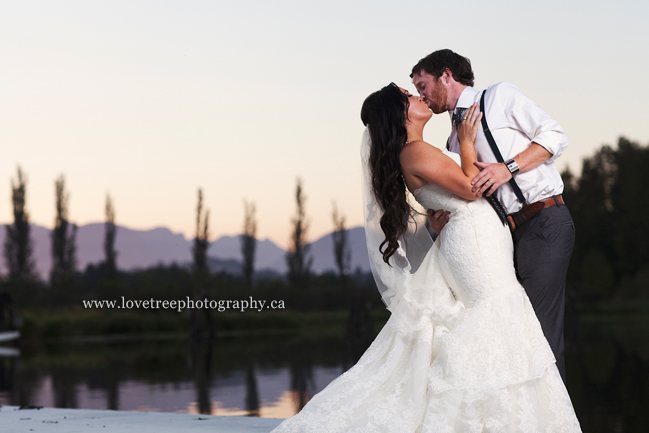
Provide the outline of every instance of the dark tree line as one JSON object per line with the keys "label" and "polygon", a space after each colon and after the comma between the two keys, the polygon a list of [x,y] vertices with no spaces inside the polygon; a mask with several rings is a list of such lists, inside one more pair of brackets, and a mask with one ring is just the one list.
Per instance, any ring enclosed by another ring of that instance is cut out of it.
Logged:
{"label": "dark tree line", "polygon": [[[35,265],[33,257],[33,247],[30,235],[31,231],[28,212],[26,206],[26,179],[20,167],[18,167],[16,180],[11,181],[11,196],[14,221],[6,226],[6,236],[4,246],[4,257],[7,269],[7,280],[12,286],[37,283],[38,279],[35,272]],[[51,285],[59,285],[70,281],[74,276],[76,261],[76,247],[75,242],[77,226],[69,222],[68,209],[69,194],[66,192],[64,176],[60,176],[55,183],[56,211],[55,226],[51,235],[52,247],[51,251],[53,264],[50,276]]]}
{"label": "dark tree line", "polygon": [[291,219],[292,229],[289,249],[286,255],[286,261],[288,269],[287,277],[290,283],[296,287],[307,288],[308,286],[311,267],[314,259],[308,255],[310,248],[307,235],[309,224],[306,215],[306,198],[303,193],[302,188],[302,181],[299,177],[297,181],[295,197],[296,201],[296,215]]}
{"label": "dark tree line", "polygon": [[[353,358],[356,362],[368,346],[374,336],[373,323],[370,312],[371,301],[367,289],[350,278],[351,258],[351,250],[345,222],[345,216],[339,213],[336,203],[334,201],[332,216],[334,228],[332,234],[334,258],[337,266],[339,279],[342,289],[350,294],[346,332],[351,344]],[[372,289],[373,294],[377,292]]]}
{"label": "dark tree line", "polygon": [[351,262],[351,251],[348,239],[348,233],[345,224],[345,216],[339,213],[336,203],[334,201],[333,206],[332,218],[334,227],[334,231],[332,232],[334,257],[341,281],[345,281],[350,272]]}
{"label": "dark tree line", "polygon": [[[11,179],[11,199],[13,214],[13,222],[6,225],[6,233],[3,251],[7,272],[4,288],[0,288],[0,292],[4,299],[22,298],[28,300],[39,290],[43,290],[42,283],[36,272],[31,235],[31,228],[27,206],[27,180],[21,168],[18,166],[16,179]],[[56,211],[54,227],[51,233],[51,244],[52,266],[50,273],[50,287],[61,293],[79,288],[79,276],[76,267],[76,240],[77,226],[69,220],[69,194],[66,190],[64,175],[55,180],[55,201]],[[108,195],[105,209],[106,215],[104,247],[106,259],[100,266],[105,278],[110,281],[116,278],[117,272],[115,242],[117,229],[114,220],[115,214],[112,200]]]}
{"label": "dark tree line", "polygon": [[[27,180],[22,170],[18,168],[17,177],[11,181],[14,222],[6,227],[7,234],[3,251],[8,271],[6,278],[0,280],[0,329],[7,326],[2,323],[15,323],[4,311],[6,306],[17,304],[23,308],[78,306],[83,299],[102,299],[113,300],[125,296],[133,300],[146,300],[151,298],[171,300],[192,296],[196,299],[234,299],[241,296],[242,292],[257,299],[280,299],[286,302],[287,308],[297,310],[332,310],[351,307],[350,314],[354,318],[367,315],[363,310],[380,304],[379,298],[366,300],[355,291],[357,287],[371,286],[371,278],[362,273],[350,273],[351,257],[344,216],[334,211],[333,253],[339,273],[312,274],[307,232],[309,224],[305,208],[306,199],[300,178],[295,189],[296,212],[292,220],[292,247],[287,255],[290,271],[286,282],[281,276],[268,275],[254,279],[255,265],[257,220],[255,204],[245,202],[243,232],[241,242],[243,278],[223,273],[210,273],[209,268],[209,212],[205,210],[203,191],[199,189],[196,211],[196,233],[192,247],[193,265],[189,267],[175,265],[154,267],[143,271],[119,272],[117,261],[115,211],[113,199],[107,194],[105,205],[105,232],[103,245],[105,260],[98,264],[89,264],[83,272],[77,270],[76,225],[71,221],[69,207],[70,197],[63,175],[55,180],[56,211],[55,226],[51,234],[52,267],[49,287],[40,280],[35,270],[27,199]],[[195,315],[191,318],[193,334],[200,337],[212,334],[219,326],[216,317],[210,317],[209,310],[202,310],[203,314]]]}
{"label": "dark tree line", "polygon": [[617,300],[649,299],[649,202],[645,198],[645,175],[649,166],[649,148],[621,137],[616,148],[606,145],[601,148],[591,157],[584,159],[581,175],[577,177],[567,170],[562,173],[565,186],[564,196],[575,222],[576,232],[576,242],[570,266],[568,280],[582,301],[591,302]]}
{"label": "dark tree line", "polygon": [[[580,174],[574,174],[568,170],[561,173],[565,184],[564,196],[574,219],[576,228],[576,241],[568,276],[569,288],[580,302],[591,303],[614,301],[627,302],[640,300],[649,301],[649,201],[644,199],[644,175],[649,165],[649,148],[621,137],[616,146],[603,146],[594,155],[585,158]],[[117,264],[115,212],[112,198],[107,195],[105,209],[106,220],[104,244],[105,260],[99,267],[82,278],[76,269],[76,225],[71,222],[69,212],[69,194],[66,189],[65,180],[62,175],[55,181],[56,213],[55,226],[51,236],[53,265],[50,276],[51,287],[65,287],[72,280],[100,278],[115,281],[114,286],[124,290]],[[27,176],[19,167],[10,184],[13,222],[7,225],[3,253],[7,270],[1,290],[5,295],[41,284],[35,271],[27,197]],[[288,283],[296,290],[310,289],[312,258],[309,254],[308,230],[309,226],[302,180],[298,178],[295,193],[296,210],[291,222],[291,242],[286,256]],[[254,203],[245,202],[243,232],[241,239],[243,282],[251,291],[254,287],[257,217]],[[333,252],[337,269],[338,285],[348,287],[351,299],[357,296],[348,277],[350,265],[349,247],[344,217],[333,207]],[[209,279],[207,250],[209,246],[208,214],[203,208],[203,195],[199,192],[196,220],[196,234],[192,251],[194,261],[192,275]],[[349,312],[353,318],[363,314],[361,296]],[[194,284],[195,296],[204,291]],[[5,300],[4,306],[12,301]]]}
{"label": "dark tree line", "polygon": [[107,194],[105,209],[105,232],[104,245],[106,278],[109,280],[114,280],[117,275],[117,252],[115,248],[115,244],[117,229],[115,222],[115,213],[111,197]]}
{"label": "dark tree line", "polygon": [[[209,278],[209,271],[207,263],[207,251],[209,247],[209,210],[203,210],[203,196],[202,189],[198,188],[198,200],[196,214],[196,233],[192,250],[193,260],[193,285],[192,296],[195,301],[209,296],[207,285]],[[211,312],[207,309],[191,309],[192,334],[195,338],[212,337],[214,332]]]}
{"label": "dark tree line", "polygon": [[244,217],[243,232],[241,238],[241,249],[243,261],[242,266],[242,272],[247,286],[252,286],[252,279],[254,272],[254,263],[256,247],[256,229],[257,225],[256,216],[256,209],[254,203],[249,203],[244,200]]}
{"label": "dark tree line", "polygon": [[193,261],[194,265],[194,272],[197,276],[202,277],[208,272],[207,261],[207,250],[209,246],[209,210],[203,211],[203,198],[202,189],[198,189],[198,200],[196,216],[196,233],[192,250]]}
{"label": "dark tree line", "polygon": [[52,256],[53,265],[50,275],[51,285],[56,286],[68,284],[73,280],[76,266],[76,238],[77,226],[69,221],[68,209],[69,195],[65,190],[65,181],[62,175],[55,181],[56,207],[56,216],[54,229],[51,234]]}
{"label": "dark tree line", "polygon": [[19,166],[17,170],[17,177],[16,181],[11,181],[13,215],[15,223],[6,225],[6,236],[4,246],[4,256],[7,267],[7,278],[12,283],[31,282],[35,277],[35,264],[32,256],[33,250],[30,234],[29,216],[25,206],[26,202],[26,180]]}

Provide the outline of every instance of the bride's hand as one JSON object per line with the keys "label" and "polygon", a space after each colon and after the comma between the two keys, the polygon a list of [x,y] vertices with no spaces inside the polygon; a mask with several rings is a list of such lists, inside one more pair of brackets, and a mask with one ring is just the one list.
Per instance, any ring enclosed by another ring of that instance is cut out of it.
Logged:
{"label": "bride's hand", "polygon": [[463,120],[458,128],[457,133],[458,139],[461,145],[465,144],[474,145],[482,117],[483,113],[481,113],[478,104],[474,103],[464,114]]}

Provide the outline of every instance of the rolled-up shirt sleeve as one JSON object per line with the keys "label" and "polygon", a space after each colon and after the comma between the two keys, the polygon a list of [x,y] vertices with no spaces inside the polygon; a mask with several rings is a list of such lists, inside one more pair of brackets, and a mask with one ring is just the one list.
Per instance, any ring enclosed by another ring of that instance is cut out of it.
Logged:
{"label": "rolled-up shirt sleeve", "polygon": [[533,101],[522,93],[517,87],[509,83],[500,83],[499,95],[501,99],[502,108],[506,114],[507,122],[509,127],[520,131],[528,137],[530,141],[539,144],[552,154],[551,158],[545,163],[551,163],[559,157],[568,146],[568,140],[567,135],[555,119]]}

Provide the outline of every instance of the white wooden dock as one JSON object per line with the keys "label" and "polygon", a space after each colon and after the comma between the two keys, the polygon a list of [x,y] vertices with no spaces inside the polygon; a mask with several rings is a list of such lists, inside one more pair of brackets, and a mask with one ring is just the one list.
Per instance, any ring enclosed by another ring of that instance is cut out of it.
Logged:
{"label": "white wooden dock", "polygon": [[4,433],[25,432],[66,433],[87,432],[122,433],[126,432],[149,433],[189,432],[232,433],[268,433],[283,421],[282,419],[226,416],[195,415],[179,413],[141,412],[99,410],[44,408],[40,409],[24,409],[20,410],[14,406],[1,406],[0,411],[0,431]]}

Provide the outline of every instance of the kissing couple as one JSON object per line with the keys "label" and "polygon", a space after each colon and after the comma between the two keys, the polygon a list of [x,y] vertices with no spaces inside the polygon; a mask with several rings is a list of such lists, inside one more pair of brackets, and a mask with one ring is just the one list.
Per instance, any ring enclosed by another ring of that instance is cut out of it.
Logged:
{"label": "kissing couple", "polygon": [[[392,83],[367,97],[360,112],[365,129],[361,147],[366,237],[371,267],[378,288],[391,316],[358,363],[313,397],[297,415],[282,422],[273,433],[402,432],[406,433],[475,432],[581,432],[580,426],[565,386],[563,323],[566,273],[574,242],[574,225],[562,197],[563,183],[554,162],[568,146],[567,136],[556,120],[510,83],[499,83],[482,90],[473,89],[474,77],[470,60],[450,50],[438,50],[420,60],[409,74],[419,95],[414,95]],[[450,113],[451,133],[443,151],[423,141],[423,129],[433,114]],[[439,234],[434,241],[412,202],[427,210],[433,230]]]}

